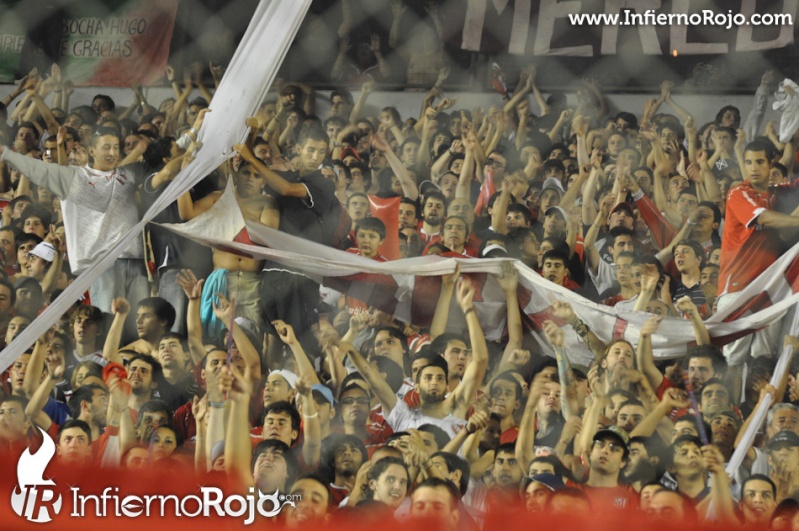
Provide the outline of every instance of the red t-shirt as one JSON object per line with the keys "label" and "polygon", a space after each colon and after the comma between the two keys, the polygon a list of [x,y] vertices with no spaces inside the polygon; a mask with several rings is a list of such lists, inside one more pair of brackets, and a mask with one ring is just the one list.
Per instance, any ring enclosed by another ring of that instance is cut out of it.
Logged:
{"label": "red t-shirt", "polygon": [[518,437],[519,431],[518,426],[513,426],[503,431],[500,437],[500,445],[505,444],[511,443],[515,443]]}
{"label": "red t-shirt", "polygon": [[740,291],[753,280],[778,258],[780,254],[778,239],[775,234],[757,223],[757,219],[760,214],[771,207],[773,197],[767,192],[759,192],[753,189],[749,183],[744,183],[731,189],[727,196],[725,224],[722,238],[721,259],[719,278],[719,293],[731,293]]}

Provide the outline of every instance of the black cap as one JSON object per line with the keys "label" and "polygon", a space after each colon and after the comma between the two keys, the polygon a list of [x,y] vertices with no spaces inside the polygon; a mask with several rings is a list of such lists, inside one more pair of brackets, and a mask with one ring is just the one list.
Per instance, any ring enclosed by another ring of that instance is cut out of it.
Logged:
{"label": "black cap", "polygon": [[791,431],[781,431],[774,435],[767,444],[767,450],[773,450],[780,446],[799,446],[799,435]]}

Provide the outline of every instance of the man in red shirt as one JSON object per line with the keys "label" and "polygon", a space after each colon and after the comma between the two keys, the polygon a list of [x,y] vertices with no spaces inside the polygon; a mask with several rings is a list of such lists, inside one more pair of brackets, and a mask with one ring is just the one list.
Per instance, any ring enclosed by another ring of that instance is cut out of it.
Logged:
{"label": "man in red shirt", "polygon": [[[718,303],[719,311],[735,302],[739,292],[776,260],[780,254],[780,241],[774,230],[799,228],[799,215],[787,215],[771,210],[774,198],[769,191],[769,179],[773,147],[766,141],[755,140],[747,145],[744,151],[744,183],[731,189],[727,195],[726,216],[722,241],[722,251],[719,278],[719,290],[721,294]],[[725,356],[731,366],[743,364],[750,353],[753,358],[770,354],[776,346],[775,340],[781,324],[777,321],[762,331],[742,338],[724,347]]]}

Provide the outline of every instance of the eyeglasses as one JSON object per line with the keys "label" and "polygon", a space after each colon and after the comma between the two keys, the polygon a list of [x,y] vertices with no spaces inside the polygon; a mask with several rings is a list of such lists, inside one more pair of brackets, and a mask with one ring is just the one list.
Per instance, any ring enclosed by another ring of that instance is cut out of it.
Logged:
{"label": "eyeglasses", "polygon": [[356,404],[363,405],[368,405],[370,401],[366,397],[358,398],[349,397],[341,400],[341,405],[352,405]]}
{"label": "eyeglasses", "polygon": [[594,447],[598,449],[603,449],[607,446],[611,452],[616,453],[623,453],[625,448],[624,449],[624,445],[615,442],[611,442],[602,440],[594,441]]}

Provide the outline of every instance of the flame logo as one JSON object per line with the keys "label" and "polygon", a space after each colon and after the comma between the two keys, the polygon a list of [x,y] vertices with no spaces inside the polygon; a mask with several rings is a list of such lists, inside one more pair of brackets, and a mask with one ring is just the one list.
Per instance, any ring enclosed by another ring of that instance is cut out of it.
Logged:
{"label": "flame logo", "polygon": [[55,499],[55,492],[48,488],[40,489],[36,487],[46,487],[56,485],[51,479],[44,479],[44,473],[47,466],[55,454],[55,444],[47,433],[37,427],[42,434],[42,444],[36,454],[31,454],[29,446],[21,456],[17,465],[18,486],[12,491],[11,504],[13,509],[16,514],[36,523],[43,523],[51,521],[53,516],[59,513],[62,505],[61,494]]}

